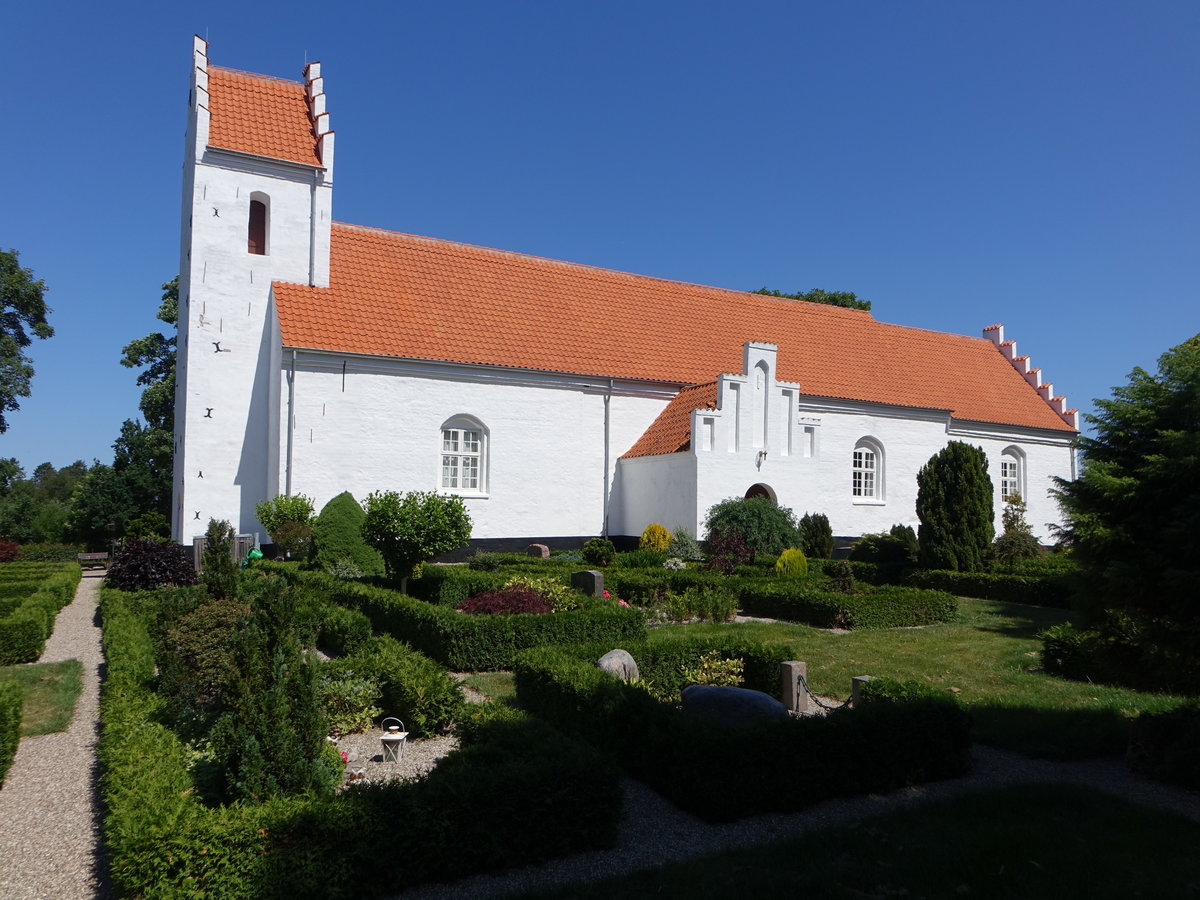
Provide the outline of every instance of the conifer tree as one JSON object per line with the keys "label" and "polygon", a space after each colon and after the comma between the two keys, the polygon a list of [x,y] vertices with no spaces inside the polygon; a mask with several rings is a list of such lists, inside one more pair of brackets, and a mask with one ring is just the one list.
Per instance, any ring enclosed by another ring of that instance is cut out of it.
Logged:
{"label": "conifer tree", "polygon": [[918,474],[917,514],[920,520],[918,537],[920,565],[924,568],[964,571],[982,571],[985,567],[994,535],[993,487],[987,469],[987,459],[982,449],[962,442],[952,441],[928,461]]}

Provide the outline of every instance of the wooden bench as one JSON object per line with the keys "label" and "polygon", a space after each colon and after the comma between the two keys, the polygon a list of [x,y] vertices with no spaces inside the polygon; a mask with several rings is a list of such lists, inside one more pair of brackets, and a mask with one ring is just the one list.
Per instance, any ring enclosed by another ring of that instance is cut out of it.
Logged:
{"label": "wooden bench", "polygon": [[80,553],[76,554],[77,562],[84,568],[96,566],[106,569],[108,568],[110,555],[108,552],[98,552],[94,553]]}

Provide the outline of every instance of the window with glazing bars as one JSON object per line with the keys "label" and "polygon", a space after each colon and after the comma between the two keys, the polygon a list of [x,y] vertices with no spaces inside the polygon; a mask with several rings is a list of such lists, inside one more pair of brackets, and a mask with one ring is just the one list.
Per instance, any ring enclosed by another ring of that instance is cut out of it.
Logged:
{"label": "window with glazing bars", "polygon": [[852,482],[852,491],[854,497],[876,497],[876,455],[873,450],[866,448],[856,448],[853,453]]}
{"label": "window with glazing bars", "polygon": [[479,490],[482,450],[482,439],[479,430],[455,428],[448,428],[442,430],[442,489]]}

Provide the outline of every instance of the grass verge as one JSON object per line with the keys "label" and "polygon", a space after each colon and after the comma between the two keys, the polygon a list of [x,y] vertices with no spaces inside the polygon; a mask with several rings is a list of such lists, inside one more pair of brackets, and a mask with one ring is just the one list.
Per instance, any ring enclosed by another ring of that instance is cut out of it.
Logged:
{"label": "grass verge", "polygon": [[82,665],[77,658],[53,663],[35,663],[0,667],[0,678],[17,682],[22,686],[24,700],[22,722],[22,736],[34,736],[64,731],[69,727],[82,685]]}
{"label": "grass verge", "polygon": [[771,845],[713,855],[669,865],[651,872],[527,896],[546,898],[595,898],[692,897],[725,898],[805,896],[827,898],[972,897],[1060,900],[1064,897],[1110,898],[1195,896],[1200,890],[1200,856],[1193,851],[1200,841],[1200,824],[1181,817],[1132,804],[1086,788],[1057,785],[1031,785],[1008,788],[869,819],[856,824]]}
{"label": "grass verge", "polygon": [[465,684],[485,695],[491,700],[511,705],[515,704],[516,698],[515,680],[512,672],[508,671],[476,672],[465,679]]}
{"label": "grass verge", "polygon": [[958,622],[904,629],[863,629],[840,634],[787,623],[696,624],[652,629],[650,640],[668,640],[679,634],[712,635],[734,629],[745,639],[793,645],[797,658],[808,663],[808,682],[817,693],[837,697],[849,696],[851,677],[861,674],[918,680],[953,692],[973,713],[975,740],[1032,756],[1066,759],[1124,752],[1130,720],[1144,710],[1161,711],[1177,706],[1183,698],[1065,680],[1040,672],[1041,643],[1033,635],[1049,626],[1066,620],[1068,613],[1048,608],[963,598]]}

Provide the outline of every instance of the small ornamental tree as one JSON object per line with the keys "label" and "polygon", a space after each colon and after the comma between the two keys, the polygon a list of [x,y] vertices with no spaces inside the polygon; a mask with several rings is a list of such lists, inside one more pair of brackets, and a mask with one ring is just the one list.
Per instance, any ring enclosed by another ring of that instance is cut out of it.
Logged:
{"label": "small ornamental tree", "polygon": [[238,578],[237,567],[233,559],[234,530],[229,522],[210,519],[206,535],[206,542],[201,562],[203,572],[202,579],[207,593],[214,599],[220,600],[231,599],[236,596]]}
{"label": "small ornamental tree", "polygon": [[270,535],[279,553],[290,558],[295,558],[306,554],[311,540],[314,501],[302,494],[292,495],[278,495],[273,500],[263,501],[256,505],[256,516]]}
{"label": "small ornamental tree", "polygon": [[994,541],[993,554],[995,560],[1002,565],[1010,567],[1023,560],[1037,558],[1042,552],[1040,545],[1031,528],[1025,519],[1026,504],[1018,492],[1009,495],[1001,514],[1003,529],[1003,533]]}
{"label": "small ornamental tree", "polygon": [[739,535],[753,554],[764,554],[776,557],[790,547],[800,547],[800,536],[794,515],[790,509],[778,506],[771,500],[761,497],[725,499],[709,509],[705,522],[709,543],[719,533],[735,532]]}
{"label": "small ornamental tree", "polygon": [[419,575],[420,566],[438,554],[462,547],[470,540],[472,523],[461,497],[445,496],[432,492],[411,492],[400,494],[394,491],[376,491],[367,496],[362,532],[366,541],[382,554],[388,579],[400,580],[401,591],[406,590],[408,578]]}
{"label": "small ornamental tree", "polygon": [[831,558],[834,546],[832,530],[827,515],[820,513],[807,513],[800,519],[798,527],[800,536],[799,548],[803,551],[806,557],[827,559]]}
{"label": "small ornamental tree", "polygon": [[994,534],[993,486],[987,470],[987,459],[983,449],[953,440],[928,461],[917,474],[917,514],[920,520],[918,536],[920,566],[929,569],[945,569],[969,572],[984,570]]}
{"label": "small ornamental tree", "polygon": [[379,553],[367,544],[362,535],[362,526],[365,516],[363,509],[350,492],[343,492],[332,499],[323,507],[313,524],[313,543],[312,564],[319,568],[327,570],[350,567],[359,571],[364,575],[382,575],[384,571],[383,560]]}

